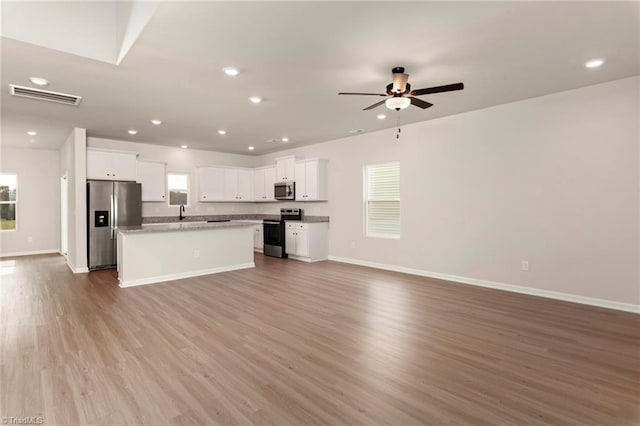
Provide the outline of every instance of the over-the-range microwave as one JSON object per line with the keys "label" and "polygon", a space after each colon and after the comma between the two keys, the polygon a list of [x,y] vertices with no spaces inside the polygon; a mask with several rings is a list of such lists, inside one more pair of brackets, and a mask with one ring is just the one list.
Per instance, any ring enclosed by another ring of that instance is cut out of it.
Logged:
{"label": "over-the-range microwave", "polygon": [[295,182],[291,181],[289,182],[276,182],[274,186],[274,198],[277,200],[295,200]]}

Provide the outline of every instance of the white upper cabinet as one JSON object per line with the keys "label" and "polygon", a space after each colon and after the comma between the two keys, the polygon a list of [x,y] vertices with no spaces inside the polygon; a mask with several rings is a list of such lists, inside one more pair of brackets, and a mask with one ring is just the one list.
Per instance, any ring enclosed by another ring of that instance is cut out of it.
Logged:
{"label": "white upper cabinet", "polygon": [[238,201],[238,172],[234,169],[224,169],[224,199],[229,200]]}
{"label": "white upper cabinet", "polygon": [[166,200],[166,178],[165,163],[160,162],[142,161],[138,161],[137,168],[137,182],[141,183],[142,189],[142,202],[161,202]]}
{"label": "white upper cabinet", "polygon": [[225,201],[225,168],[209,167],[199,167],[197,170],[198,192],[198,198],[200,202],[217,201]]}
{"label": "white upper cabinet", "polygon": [[224,195],[225,201],[253,201],[253,171],[250,169],[237,169],[227,168],[224,173]]}
{"label": "white upper cabinet", "polygon": [[295,167],[296,163],[295,156],[289,156],[276,159],[276,181],[296,181],[295,172]]}
{"label": "white upper cabinet", "polygon": [[265,169],[264,170],[265,193],[266,199],[268,201],[275,201],[275,190],[274,186],[276,181],[276,167],[270,167]]}
{"label": "white upper cabinet", "polygon": [[238,177],[238,189],[237,193],[239,201],[253,201],[253,169],[237,169]]}
{"label": "white upper cabinet", "polygon": [[297,162],[295,167],[296,185],[296,201],[323,201],[328,199],[328,184],[327,161],[319,159],[311,159]]}
{"label": "white upper cabinet", "polygon": [[253,187],[254,183],[253,170],[249,169],[218,167],[199,167],[197,170],[199,192],[199,201],[205,202],[212,201],[232,201],[253,202]]}
{"label": "white upper cabinet", "polygon": [[86,150],[87,179],[111,180],[128,181],[136,181],[137,175],[137,153],[90,149]]}
{"label": "white upper cabinet", "polygon": [[254,201],[275,201],[274,194],[274,185],[276,178],[276,167],[272,166],[254,169]]}

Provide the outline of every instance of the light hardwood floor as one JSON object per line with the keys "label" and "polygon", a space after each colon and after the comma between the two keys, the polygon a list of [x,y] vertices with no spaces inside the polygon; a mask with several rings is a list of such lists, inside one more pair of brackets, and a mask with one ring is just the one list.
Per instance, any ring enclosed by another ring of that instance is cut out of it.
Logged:
{"label": "light hardwood floor", "polygon": [[640,423],[640,315],[636,315],[331,262],[311,264],[256,255],[257,268],[126,289],[117,288],[114,270],[75,275],[69,271],[62,257],[50,255],[1,260],[0,319],[0,417],[43,416],[45,424],[234,424],[347,424],[351,425],[478,424],[630,425]]}

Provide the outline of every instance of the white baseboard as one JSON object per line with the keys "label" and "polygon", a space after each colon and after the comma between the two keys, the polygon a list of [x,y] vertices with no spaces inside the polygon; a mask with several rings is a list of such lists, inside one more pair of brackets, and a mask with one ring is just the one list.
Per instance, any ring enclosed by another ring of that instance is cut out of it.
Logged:
{"label": "white baseboard", "polygon": [[289,254],[288,257],[290,259],[301,261],[309,263],[311,263],[311,259],[307,257],[301,257]]}
{"label": "white baseboard", "polygon": [[136,286],[163,282],[199,276],[231,271],[250,268],[255,268],[255,263],[253,262],[208,269],[187,272],[140,279],[124,281],[120,281],[119,287],[124,288]]}
{"label": "white baseboard", "polygon": [[640,313],[640,305],[625,303],[558,292],[508,284],[472,278],[440,273],[398,266],[334,256],[329,256],[329,260],[339,262],[380,269],[438,279],[506,291],[542,297],[576,303],[606,308],[635,313]]}
{"label": "white baseboard", "polygon": [[0,254],[0,257],[4,258],[5,257],[11,257],[26,256],[35,255],[48,254],[59,253],[59,249],[57,248],[55,249],[38,250],[30,251],[16,252],[8,253],[4,253]]}
{"label": "white baseboard", "polygon": [[70,262],[68,258],[67,259],[67,265],[71,270],[74,274],[83,273],[87,273],[89,272],[88,267],[76,267]]}

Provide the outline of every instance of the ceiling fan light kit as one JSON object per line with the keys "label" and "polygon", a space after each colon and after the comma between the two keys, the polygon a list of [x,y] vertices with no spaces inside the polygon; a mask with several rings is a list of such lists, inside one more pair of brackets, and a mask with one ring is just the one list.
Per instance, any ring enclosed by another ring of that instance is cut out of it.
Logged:
{"label": "ceiling fan light kit", "polygon": [[396,110],[398,111],[406,108],[411,104],[411,100],[409,98],[403,97],[394,97],[387,99],[385,102],[386,107],[392,110]]}
{"label": "ceiling fan light kit", "polygon": [[386,97],[387,99],[378,102],[363,109],[370,110],[384,104],[390,109],[399,111],[406,108],[411,105],[424,109],[434,106],[431,103],[418,98],[417,96],[461,90],[465,89],[463,83],[458,83],[421,89],[413,90],[408,82],[409,75],[404,73],[404,67],[395,67],[392,69],[393,81],[386,86],[386,93],[366,93],[340,92],[339,95],[362,95]]}

